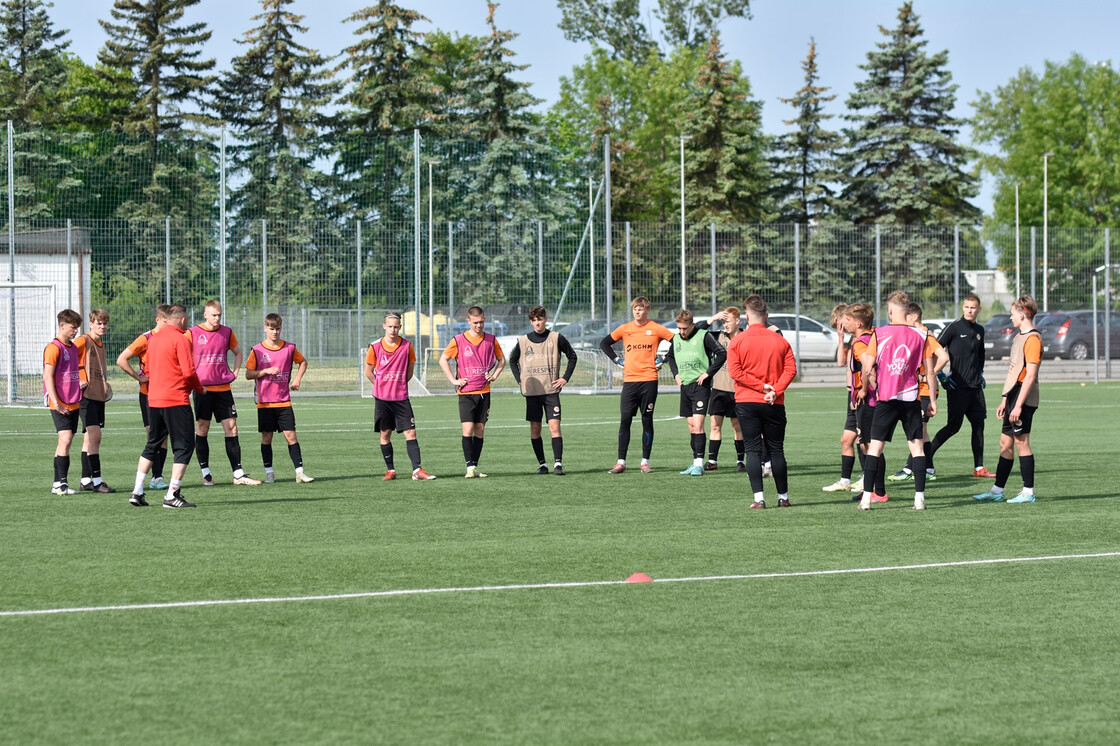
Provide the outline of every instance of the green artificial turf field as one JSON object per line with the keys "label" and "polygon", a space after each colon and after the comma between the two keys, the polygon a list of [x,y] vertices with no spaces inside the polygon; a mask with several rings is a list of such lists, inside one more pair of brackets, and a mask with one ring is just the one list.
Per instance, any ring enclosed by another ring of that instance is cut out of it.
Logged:
{"label": "green artificial turf field", "polygon": [[[0,509],[0,737],[6,743],[566,743],[581,742],[744,743],[1115,743],[1120,732],[1119,556],[1070,557],[1120,552],[1115,420],[1120,408],[1120,385],[1045,384],[1034,435],[1039,501],[1033,505],[977,504],[969,497],[992,483],[972,478],[967,425],[936,457],[939,479],[927,486],[927,512],[912,511],[912,484],[890,485],[891,502],[861,514],[846,494],[820,491],[838,477],[843,391],[797,387],[787,395],[792,509],[751,511],[746,475],[736,474],[730,441],[721,453],[723,469],[697,478],[677,475],[688,463],[688,436],[673,393],[660,395],[652,474],[606,475],[616,451],[617,396],[564,396],[565,477],[536,476],[520,396],[495,396],[482,461],[488,479],[464,481],[455,400],[438,396],[414,401],[425,467],[440,479],[412,483],[402,437],[394,436],[400,480],[384,484],[370,400],[302,398],[295,406],[310,485],[296,485],[281,438],[275,447],[278,484],[233,488],[219,437],[211,436],[212,463],[220,486],[205,490],[192,463],[183,492],[197,510],[132,509],[126,502],[144,433],[131,396],[111,403],[102,456],[106,481],[122,491],[115,495],[49,496],[54,435],[45,409],[0,409],[0,444],[6,465]],[[249,473],[263,477],[251,403],[241,415],[243,460]],[[367,595],[398,591],[621,581],[640,571],[660,582]],[[986,466],[996,468],[998,433],[991,394]],[[149,604],[157,607],[24,615],[5,612]],[[166,607],[160,603],[269,598],[271,602]],[[889,474],[900,466],[905,448],[897,442],[887,450]],[[1045,557],[1050,559],[902,568],[906,566]],[[641,436],[636,422],[629,461],[638,462]],[[79,473],[78,445],[72,453],[71,485]],[[883,571],[792,575],[870,568]],[[289,599],[365,593],[351,598]],[[1019,492],[1017,468],[1007,490]]]}

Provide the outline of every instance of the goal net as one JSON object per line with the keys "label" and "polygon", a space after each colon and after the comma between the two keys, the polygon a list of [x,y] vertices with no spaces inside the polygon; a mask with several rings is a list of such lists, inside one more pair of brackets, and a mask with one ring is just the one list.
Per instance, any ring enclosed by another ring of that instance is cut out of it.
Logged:
{"label": "goal net", "polygon": [[57,333],[55,283],[7,283],[0,283],[0,378],[4,386],[3,398],[6,403],[42,402],[43,349]]}

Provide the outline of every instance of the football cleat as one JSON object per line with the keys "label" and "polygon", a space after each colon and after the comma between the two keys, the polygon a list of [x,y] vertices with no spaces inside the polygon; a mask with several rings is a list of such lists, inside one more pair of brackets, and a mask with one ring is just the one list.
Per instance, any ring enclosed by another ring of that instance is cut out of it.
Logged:
{"label": "football cleat", "polygon": [[718,463],[709,461],[703,467],[705,471],[714,471],[718,470]]}
{"label": "football cleat", "polygon": [[889,501],[889,498],[887,494],[879,494],[873,492],[871,498],[871,502],[876,503],[885,503]]}
{"label": "football cleat", "polygon": [[844,480],[842,479],[822,488],[822,491],[827,492],[851,491],[852,486],[850,480]]}
{"label": "football cleat", "polygon": [[171,497],[165,497],[163,504],[163,508],[191,508],[196,507],[196,505],[185,500],[182,496],[181,491],[176,490]]}
{"label": "football cleat", "polygon": [[314,478],[301,471],[296,473],[295,477],[295,481],[297,484],[302,483],[310,483],[314,481]]}
{"label": "football cleat", "polygon": [[778,507],[781,508],[785,507],[787,508],[792,506],[788,498],[779,498],[778,503]]}
{"label": "football cleat", "polygon": [[265,483],[271,484],[276,482],[275,472],[271,471],[267,471],[263,481]]}
{"label": "football cleat", "polygon": [[616,463],[612,468],[608,470],[607,474],[620,474],[626,471],[626,465],[621,463]]}
{"label": "football cleat", "polygon": [[982,501],[1003,502],[1004,500],[1004,494],[1002,491],[996,492],[989,490],[973,496],[973,500],[984,502]]}
{"label": "football cleat", "polygon": [[233,485],[259,486],[262,482],[251,477],[247,473],[243,473],[242,476],[233,478]]}
{"label": "football cleat", "polygon": [[554,467],[553,472],[556,476],[565,476],[566,474],[561,464],[557,463]]}
{"label": "football cleat", "polygon": [[1008,503],[1022,504],[1025,503],[1033,503],[1037,500],[1034,494],[1027,495],[1021,492],[1020,494],[1013,498],[1007,500]]}
{"label": "football cleat", "polygon": [[77,491],[72,489],[66,483],[62,483],[57,486],[53,486],[51,490],[51,494],[56,495],[72,495],[77,494]]}
{"label": "football cleat", "polygon": [[215,481],[213,478],[212,474],[204,474],[202,484],[205,487],[211,487],[215,486]]}
{"label": "football cleat", "polygon": [[887,477],[887,481],[905,481],[914,479],[911,471],[904,468],[892,475]]}
{"label": "football cleat", "polygon": [[748,472],[744,461],[737,461],[737,471],[741,473]]}
{"label": "football cleat", "polygon": [[925,501],[924,497],[915,496],[913,508],[915,510],[925,510]]}
{"label": "football cleat", "polygon": [[653,472],[651,465],[647,463],[641,463],[640,469],[643,474],[648,474]]}
{"label": "football cleat", "polygon": [[391,481],[396,479],[396,472],[393,470],[388,470],[383,477],[381,481]]}
{"label": "football cleat", "polygon": [[134,493],[130,496],[129,503],[130,505],[136,507],[142,507],[150,505],[146,500],[144,494],[138,494]]}
{"label": "football cleat", "polygon": [[766,509],[765,501],[755,501],[750,505],[750,509]]}
{"label": "football cleat", "polygon": [[538,475],[546,475],[550,473],[550,472],[547,466],[543,464],[541,464],[538,469],[536,473]]}
{"label": "football cleat", "polygon": [[993,473],[984,467],[982,466],[977,468],[973,472],[973,477],[980,478],[995,478],[996,474]]}
{"label": "football cleat", "polygon": [[160,477],[155,477],[150,480],[148,485],[150,489],[159,490],[165,490],[170,486],[161,475]]}
{"label": "football cleat", "polygon": [[861,477],[850,485],[850,491],[858,493],[862,493],[864,487],[863,482],[863,478],[861,474]]}
{"label": "football cleat", "polygon": [[417,481],[428,481],[436,479],[436,476],[430,475],[422,468],[417,468],[412,473],[412,480]]}

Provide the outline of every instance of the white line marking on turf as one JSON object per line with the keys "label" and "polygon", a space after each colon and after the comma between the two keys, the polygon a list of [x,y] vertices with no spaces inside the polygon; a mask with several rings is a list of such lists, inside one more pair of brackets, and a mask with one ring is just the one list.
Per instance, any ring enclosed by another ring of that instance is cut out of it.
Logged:
{"label": "white line marking on turf", "polygon": [[[626,580],[604,580],[524,584],[410,589],[299,596],[204,600],[138,604],[0,611],[0,617],[30,616],[109,611],[127,611],[234,605],[307,602],[473,592],[572,588],[623,585],[629,584]],[[653,578],[653,583],[674,583],[729,580],[774,579],[928,569],[1063,560],[1120,557],[1118,552],[972,560],[861,568],[704,576],[672,578]]]}

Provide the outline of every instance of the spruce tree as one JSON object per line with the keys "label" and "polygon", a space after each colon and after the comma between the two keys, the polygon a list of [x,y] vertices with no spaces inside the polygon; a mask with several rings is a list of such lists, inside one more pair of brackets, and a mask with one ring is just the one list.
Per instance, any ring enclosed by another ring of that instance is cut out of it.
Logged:
{"label": "spruce tree", "polygon": [[330,122],[323,112],[339,91],[325,56],[299,43],[298,36],[307,32],[302,17],[287,10],[294,0],[261,0],[262,12],[251,18],[258,24],[237,41],[248,48],[232,60],[232,71],[221,80],[215,109],[238,140],[230,148],[234,170],[244,181],[229,200],[236,217],[231,243],[236,251],[248,250],[244,263],[257,263],[260,251],[252,245],[259,233],[261,219],[269,219],[273,233],[269,241],[270,265],[283,269],[270,284],[280,297],[295,296],[309,300],[337,279],[339,268],[325,248],[331,241],[324,224],[312,221],[321,215],[321,201],[329,186],[325,176],[314,168],[315,161],[327,154],[324,134]]}
{"label": "spruce tree", "polygon": [[846,101],[851,113],[846,117],[854,126],[844,131],[848,142],[841,162],[847,180],[842,193],[845,216],[857,223],[891,223],[903,225],[970,223],[979,218],[981,212],[967,201],[978,194],[978,178],[965,169],[975,154],[956,140],[965,121],[952,115],[956,97],[946,51],[931,54],[926,51],[928,42],[910,1],[900,7],[897,28],[879,28],[887,40],[877,43],[878,51],[868,52],[866,64],[860,66],[867,74]]}
{"label": "spruce tree", "polygon": [[778,99],[783,103],[791,105],[798,113],[794,119],[784,121],[785,125],[794,126],[793,130],[777,138],[774,165],[775,186],[774,195],[778,202],[779,221],[803,224],[818,221],[829,214],[834,206],[834,192],[832,186],[840,181],[840,175],[836,167],[836,156],[841,142],[839,134],[826,128],[825,122],[834,115],[824,113],[824,105],[835,99],[835,95],[826,95],[830,88],[820,85],[815,42],[811,38],[808,55],[801,66],[805,74],[804,84],[793,97]]}
{"label": "spruce tree", "polygon": [[40,0],[4,0],[0,6],[0,118],[10,120],[18,127],[31,124],[50,125],[61,121],[59,93],[66,84],[67,68],[63,52],[69,45],[69,41],[61,41],[66,34],[65,30],[56,30],[46,10],[51,5]]}

